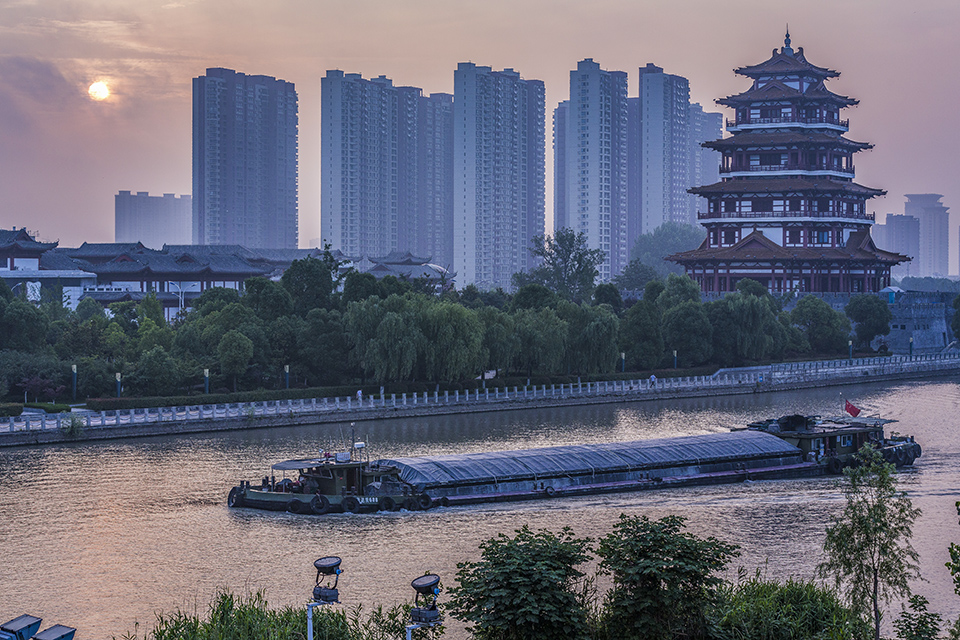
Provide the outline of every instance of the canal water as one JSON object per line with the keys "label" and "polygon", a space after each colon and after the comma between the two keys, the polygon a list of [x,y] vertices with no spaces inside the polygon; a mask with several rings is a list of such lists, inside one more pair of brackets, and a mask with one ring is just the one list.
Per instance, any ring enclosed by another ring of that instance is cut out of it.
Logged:
{"label": "canal water", "polygon": [[[312,456],[319,448],[333,450],[355,438],[367,442],[372,457],[409,456],[632,440],[724,431],[752,420],[788,413],[838,414],[844,398],[898,422],[892,429],[916,436],[924,451],[915,468],[900,473],[901,483],[922,511],[913,539],[927,581],[915,587],[931,601],[931,609],[952,620],[960,614],[960,604],[945,566],[948,542],[960,540],[955,507],[960,485],[960,384],[941,380],[888,385],[871,385],[754,395],[404,419],[349,425],[320,425],[0,450],[0,619],[28,613],[78,628],[77,640],[101,639],[152,626],[157,612],[204,611],[220,587],[242,594],[263,589],[271,605],[302,604],[309,597],[314,579],[313,560],[324,555],[342,556],[341,599],[347,607],[385,605],[413,599],[409,581],[426,571],[440,574],[445,585],[453,585],[457,563],[478,558],[478,543],[501,532],[511,533],[522,525],[555,530],[568,525],[579,535],[596,539],[608,533],[621,513],[660,517],[671,514],[687,517],[689,531],[739,544],[743,554],[730,568],[760,569],[772,578],[811,577],[819,560],[825,525],[844,505],[833,478],[776,481],[437,509],[428,512],[314,516],[227,509],[225,495],[240,479],[259,480],[276,460]],[[451,620],[447,638],[464,638],[463,625]]]}

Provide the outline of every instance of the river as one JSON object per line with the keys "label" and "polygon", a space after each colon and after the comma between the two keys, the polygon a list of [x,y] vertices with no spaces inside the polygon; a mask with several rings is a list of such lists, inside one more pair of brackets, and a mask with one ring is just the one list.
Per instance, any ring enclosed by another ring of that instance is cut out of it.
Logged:
{"label": "river", "polygon": [[[820,559],[824,527],[844,505],[833,478],[790,480],[448,508],[416,513],[342,514],[317,517],[226,508],[225,495],[240,479],[259,480],[273,461],[313,455],[318,448],[334,449],[351,438],[351,426],[330,424],[221,433],[175,436],[0,450],[0,595],[0,618],[6,620],[27,612],[78,629],[77,640],[101,639],[152,626],[157,611],[204,611],[218,587],[242,593],[263,589],[271,605],[304,603],[316,577],[311,562],[322,555],[342,556],[341,599],[347,607],[394,603],[413,598],[410,580],[428,570],[453,585],[457,563],[478,558],[478,543],[501,532],[510,533],[525,523],[533,528],[571,526],[578,535],[599,538],[609,532],[620,513],[687,517],[689,531],[740,544],[743,554],[730,568],[762,569],[769,577],[810,576]],[[916,436],[924,450],[915,467],[900,474],[900,482],[923,512],[915,527],[914,541],[926,580],[915,587],[931,601],[931,609],[952,620],[960,614],[960,604],[945,566],[948,541],[960,541],[955,507],[960,485],[959,384],[940,379],[899,384],[869,385],[740,396],[402,419],[355,424],[356,438],[367,441],[372,458],[509,449],[566,444],[619,441],[724,431],[752,420],[788,413],[837,414],[843,398],[899,422],[892,429]],[[451,639],[465,638],[461,624],[449,619]]]}

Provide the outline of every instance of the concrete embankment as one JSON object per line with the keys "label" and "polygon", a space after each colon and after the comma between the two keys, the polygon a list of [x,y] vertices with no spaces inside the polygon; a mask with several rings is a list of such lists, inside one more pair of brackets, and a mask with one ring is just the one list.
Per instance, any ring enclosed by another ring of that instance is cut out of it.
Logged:
{"label": "concrete embankment", "polygon": [[960,375],[960,353],[925,356],[878,358],[781,364],[740,369],[725,369],[713,375],[655,380],[649,379],[486,390],[449,394],[421,394],[357,399],[337,398],[142,409],[104,413],[88,412],[54,416],[26,415],[0,423],[0,447],[209,432],[315,424],[365,421],[404,417],[427,416],[623,402],[637,402],[683,398],[747,394],[884,381]]}

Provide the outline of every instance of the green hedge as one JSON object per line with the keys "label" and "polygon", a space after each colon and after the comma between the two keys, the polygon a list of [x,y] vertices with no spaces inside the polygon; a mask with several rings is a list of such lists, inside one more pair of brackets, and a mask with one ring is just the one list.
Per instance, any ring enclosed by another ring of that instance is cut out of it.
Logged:
{"label": "green hedge", "polygon": [[24,405],[19,403],[0,403],[0,417],[16,417],[21,415],[24,407]]}
{"label": "green hedge", "polygon": [[47,403],[27,403],[22,406],[29,408],[42,409],[48,414],[69,413],[71,410],[71,406],[67,404]]}

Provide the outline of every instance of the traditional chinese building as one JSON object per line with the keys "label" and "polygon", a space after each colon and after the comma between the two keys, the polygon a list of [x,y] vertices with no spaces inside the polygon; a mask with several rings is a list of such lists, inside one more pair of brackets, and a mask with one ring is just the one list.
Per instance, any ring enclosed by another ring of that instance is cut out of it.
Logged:
{"label": "traditional chinese building", "polygon": [[698,249],[673,255],[667,258],[682,265],[704,292],[732,291],[739,279],[751,278],[765,285],[772,293],[797,292],[877,292],[890,284],[890,268],[911,258],[877,248],[869,232],[875,216],[866,212],[866,201],[886,192],[854,183],[854,154],[873,146],[844,137],[850,121],[840,119],[841,109],[857,104],[858,100],[833,93],[825,87],[825,80],[839,76],[839,72],[808,63],[802,48],[792,49],[788,31],[783,47],[763,63],[736,69],[734,73],[754,80],[748,91],[716,101],[735,110],[735,120],[726,123],[730,137],[703,144],[722,153],[721,182],[689,190],[707,200],[707,210],[697,214],[708,234]]}

